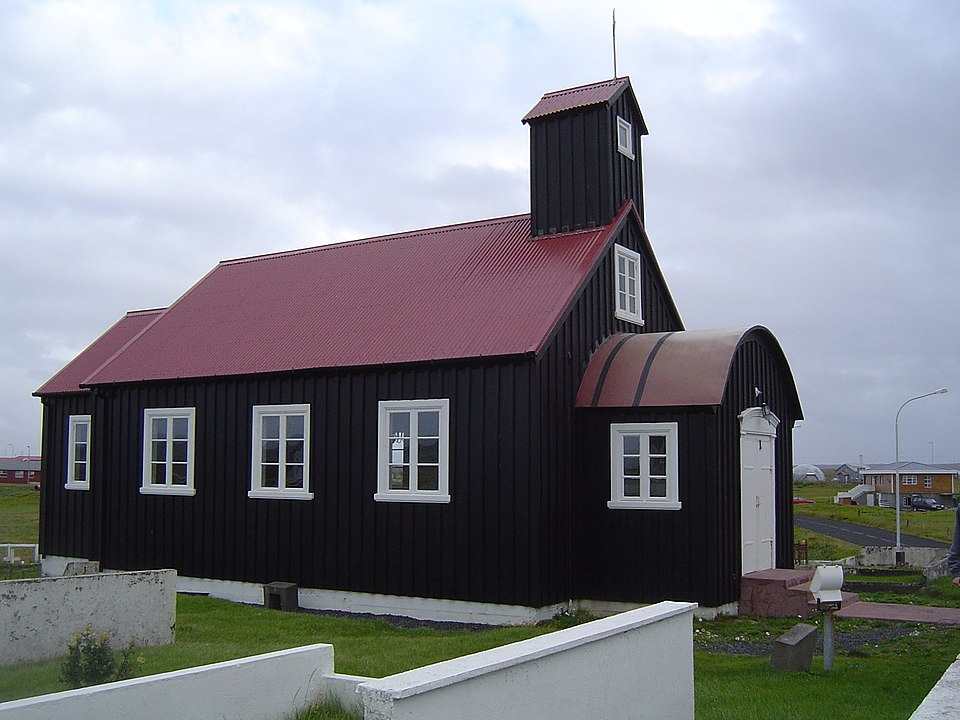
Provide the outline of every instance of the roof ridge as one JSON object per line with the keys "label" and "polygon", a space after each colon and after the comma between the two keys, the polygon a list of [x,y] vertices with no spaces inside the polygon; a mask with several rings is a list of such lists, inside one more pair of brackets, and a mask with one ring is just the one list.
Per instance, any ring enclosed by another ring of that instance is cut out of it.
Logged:
{"label": "roof ridge", "polygon": [[478,227],[486,225],[505,225],[529,217],[530,213],[518,213],[518,214],[437,226],[394,233],[325,244],[290,250],[280,251],[224,260],[218,264],[222,266],[242,264],[283,257],[290,257],[350,246],[378,243],[405,237],[435,235],[452,232],[470,227]]}
{"label": "roof ridge", "polygon": [[612,85],[620,82],[629,81],[629,76],[624,76],[615,78],[586,84],[579,86],[548,92],[543,95],[542,98],[553,97],[557,97],[582,91],[588,88],[600,87],[606,85]]}

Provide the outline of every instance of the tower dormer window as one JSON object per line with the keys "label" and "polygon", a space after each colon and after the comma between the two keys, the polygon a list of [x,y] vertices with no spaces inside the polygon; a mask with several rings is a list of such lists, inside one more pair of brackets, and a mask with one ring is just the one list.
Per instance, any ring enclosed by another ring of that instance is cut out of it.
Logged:
{"label": "tower dormer window", "polygon": [[617,142],[619,152],[627,157],[631,160],[635,159],[632,124],[620,116],[617,116]]}
{"label": "tower dormer window", "polygon": [[641,302],[640,285],[640,254],[621,245],[614,245],[615,315],[619,319],[639,325],[644,325]]}

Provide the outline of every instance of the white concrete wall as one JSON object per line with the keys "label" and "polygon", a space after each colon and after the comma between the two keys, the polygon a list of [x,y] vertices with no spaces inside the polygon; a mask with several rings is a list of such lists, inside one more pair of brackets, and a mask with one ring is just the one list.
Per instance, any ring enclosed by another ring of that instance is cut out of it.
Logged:
{"label": "white concrete wall", "polygon": [[0,666],[65,655],[73,635],[89,623],[95,632],[109,631],[111,646],[117,650],[129,644],[144,646],[171,644],[174,638],[176,591],[176,571],[160,570],[0,581]]}
{"label": "white concrete wall", "polygon": [[551,720],[567,717],[576,718],[692,720],[694,713],[692,620],[695,603],[664,602],[535,638],[361,684],[358,689],[364,703],[366,720],[454,718],[461,720],[487,720],[497,717]]}
{"label": "white concrete wall", "polygon": [[275,720],[305,707],[324,695],[327,683],[325,677],[333,673],[334,659],[333,647],[327,644],[318,644],[210,665],[0,704],[0,716],[5,720],[76,720],[80,718],[109,718],[113,720],[209,720],[217,718],[236,720]]}
{"label": "white concrete wall", "polygon": [[960,718],[960,657],[945,672],[937,684],[933,687],[917,709],[911,716],[909,720],[939,720]]}
{"label": "white concrete wall", "polygon": [[[540,608],[418,597],[376,594],[300,587],[298,591],[299,606],[308,609],[331,610],[382,615],[394,615],[425,620],[498,625],[512,625],[535,624],[549,619],[565,608],[565,603]],[[263,585],[251,583],[188,577],[178,577],[176,590],[186,593],[203,594],[235,602],[263,605]]]}

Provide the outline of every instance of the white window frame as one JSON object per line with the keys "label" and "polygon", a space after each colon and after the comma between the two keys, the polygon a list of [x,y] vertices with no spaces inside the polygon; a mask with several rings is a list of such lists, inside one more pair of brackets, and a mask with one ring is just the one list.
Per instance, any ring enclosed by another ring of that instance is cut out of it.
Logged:
{"label": "white window frame", "polygon": [[[642,264],[640,253],[615,243],[614,250],[614,298],[615,316],[619,319],[642,326],[644,322],[643,317],[641,275]],[[632,293],[629,286],[631,266],[634,274],[634,285]],[[633,297],[635,310],[630,311],[630,301]],[[621,260],[624,265],[624,272],[621,272]]]}
{"label": "white window frame", "polygon": [[930,490],[933,486],[933,480],[932,476],[925,476],[924,479],[924,487]]}
{"label": "white window frame", "polygon": [[904,485],[914,486],[918,484],[917,477],[914,473],[909,475],[901,475],[901,484]]}
{"label": "white window frame", "polygon": [[[196,439],[195,426],[196,409],[192,407],[182,407],[178,408],[148,408],[144,410],[142,479],[140,494],[163,495],[192,496],[196,494],[195,485],[195,451]],[[176,485],[172,483],[172,467],[174,463],[171,444],[173,440],[170,426],[173,420],[187,418],[186,485]],[[153,441],[152,427],[154,419],[167,419],[168,425],[165,453],[166,483],[154,485],[151,481],[151,471],[154,464],[151,454]]]}
{"label": "white window frame", "polygon": [[[310,489],[310,404],[285,404],[253,406],[252,411],[251,469],[251,483],[248,497],[255,498],[301,500],[311,500],[314,496]],[[280,446],[278,462],[278,487],[263,487],[262,480],[263,419],[268,416],[277,416],[281,417],[279,442]],[[303,487],[285,487],[287,468],[301,463],[287,463],[283,450],[290,439],[286,436],[287,426],[285,418],[299,416],[303,418],[303,438],[292,438],[293,441],[303,440]]]}
{"label": "white window frame", "polygon": [[617,146],[619,152],[631,160],[635,160],[634,143],[634,138],[632,130],[632,124],[621,116],[617,116]]}
{"label": "white window frame", "polygon": [[[678,450],[678,422],[662,422],[660,423],[613,423],[610,427],[610,440],[611,498],[606,505],[611,509],[680,510],[682,506],[679,497]],[[649,436],[661,435],[666,437],[666,497],[651,497],[649,491]],[[637,496],[626,496],[624,490],[624,439],[628,436],[641,436],[640,448],[648,451],[640,456],[646,461],[640,463],[640,482],[641,494]]]}
{"label": "white window frame", "polygon": [[[449,424],[450,420],[449,399],[427,399],[418,400],[380,401],[378,407],[377,491],[374,495],[374,500],[380,502],[450,503],[449,490]],[[439,411],[438,466],[438,490],[417,490],[418,438],[417,413],[421,411]],[[410,489],[390,489],[391,441],[389,430],[390,414],[396,412],[411,412],[410,451],[408,464],[410,469],[409,479]]]}
{"label": "white window frame", "polygon": [[[91,415],[70,415],[68,421],[66,481],[64,487],[70,490],[90,490],[90,450]],[[85,446],[85,459],[81,461],[76,460],[76,452],[78,444],[77,437],[77,431],[80,426],[85,426],[86,432],[86,440],[81,443]],[[76,481],[75,465],[82,461],[85,465],[82,481]]]}

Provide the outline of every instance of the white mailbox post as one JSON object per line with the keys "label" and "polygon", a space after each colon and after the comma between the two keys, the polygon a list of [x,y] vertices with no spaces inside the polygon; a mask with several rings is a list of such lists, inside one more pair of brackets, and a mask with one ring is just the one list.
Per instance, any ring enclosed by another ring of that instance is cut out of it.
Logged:
{"label": "white mailbox post", "polygon": [[832,566],[818,566],[810,585],[810,591],[815,597],[817,610],[824,613],[824,670],[830,672],[833,668],[834,646],[834,612],[841,608],[842,602],[843,568],[837,565]]}

